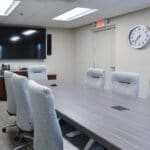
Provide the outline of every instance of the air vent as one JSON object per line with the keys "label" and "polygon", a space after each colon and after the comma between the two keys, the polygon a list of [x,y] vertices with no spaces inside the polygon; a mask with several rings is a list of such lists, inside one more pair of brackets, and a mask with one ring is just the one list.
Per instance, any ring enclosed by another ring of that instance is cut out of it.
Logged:
{"label": "air vent", "polygon": [[115,109],[116,110],[121,111],[130,110],[128,108],[121,106],[113,106],[111,108]]}

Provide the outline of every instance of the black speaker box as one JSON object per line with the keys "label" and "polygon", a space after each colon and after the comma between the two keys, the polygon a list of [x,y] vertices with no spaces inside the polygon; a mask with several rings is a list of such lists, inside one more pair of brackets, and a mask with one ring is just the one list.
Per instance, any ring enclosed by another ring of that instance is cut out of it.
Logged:
{"label": "black speaker box", "polygon": [[52,55],[52,36],[53,35],[49,34],[47,36],[47,55]]}

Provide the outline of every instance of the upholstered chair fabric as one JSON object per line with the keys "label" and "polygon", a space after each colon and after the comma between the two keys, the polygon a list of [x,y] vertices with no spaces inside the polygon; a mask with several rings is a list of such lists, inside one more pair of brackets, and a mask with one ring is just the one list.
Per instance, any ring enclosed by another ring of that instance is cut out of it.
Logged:
{"label": "upholstered chair fabric", "polygon": [[12,114],[13,115],[17,114],[16,113],[16,103],[14,95],[14,93],[13,89],[14,89],[12,81],[13,73],[9,71],[5,71],[4,74],[5,85],[6,89],[7,97],[7,109],[8,113]]}
{"label": "upholstered chair fabric", "polygon": [[87,77],[86,84],[90,86],[95,88],[99,88],[103,89],[105,84],[105,70],[104,69],[94,68],[88,68],[87,75]]}
{"label": "upholstered chair fabric", "polygon": [[35,82],[30,80],[29,83],[30,95],[32,108],[33,112],[34,128],[34,150],[63,150],[63,140],[60,128],[56,114],[53,102],[54,101],[54,97],[52,91],[48,88],[44,86],[42,86]]}
{"label": "upholstered chair fabric", "polygon": [[112,75],[112,91],[116,93],[128,95],[136,97],[139,95],[139,74],[135,73],[124,72],[120,72],[116,71],[117,72],[113,72]]}
{"label": "upholstered chair fabric", "polygon": [[149,84],[146,97],[145,98],[150,100],[150,82],[149,80]]}
{"label": "upholstered chair fabric", "polygon": [[33,131],[33,124],[32,111],[31,107],[29,91],[28,82],[27,78],[25,77],[14,74],[12,79],[13,79],[14,92],[16,101],[17,109],[16,121],[17,125],[21,130],[26,131],[28,132]]}
{"label": "upholstered chair fabric", "polygon": [[41,80],[48,80],[47,75],[47,71],[45,66],[31,66],[33,67],[28,67],[28,78],[32,80],[38,81]]}

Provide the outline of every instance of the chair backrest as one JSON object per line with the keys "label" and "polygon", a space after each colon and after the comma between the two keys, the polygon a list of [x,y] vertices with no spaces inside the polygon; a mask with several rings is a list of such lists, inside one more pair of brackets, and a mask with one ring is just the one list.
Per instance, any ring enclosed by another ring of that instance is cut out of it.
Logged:
{"label": "chair backrest", "polygon": [[33,123],[32,112],[30,100],[29,90],[28,81],[26,77],[14,74],[12,79],[13,79],[14,92],[16,101],[17,110],[16,121],[17,125],[21,130],[26,131],[33,131]]}
{"label": "chair backrest", "polygon": [[95,88],[99,88],[103,89],[105,84],[105,70],[104,69],[94,68],[88,68],[87,75],[86,84],[90,86]]}
{"label": "chair backrest", "polygon": [[120,72],[116,71],[112,73],[112,91],[119,94],[123,94],[136,97],[139,95],[139,74],[135,73],[123,72]]}
{"label": "chair backrest", "polygon": [[4,74],[4,78],[6,90],[7,96],[7,110],[9,114],[14,115],[16,114],[16,103],[13,88],[14,90],[12,81],[13,73],[9,71],[5,71]]}
{"label": "chair backrest", "polygon": [[145,98],[150,100],[150,82],[149,80],[148,91],[147,89],[147,94]]}
{"label": "chair backrest", "polygon": [[29,87],[31,103],[33,112],[34,128],[34,149],[37,150],[63,150],[63,141],[61,132],[60,128],[56,114],[53,102],[54,101],[54,97],[51,90],[48,88],[44,86],[42,86],[35,82],[30,80],[29,83]]}
{"label": "chair backrest", "polygon": [[45,66],[30,66],[32,67],[28,67],[28,77],[29,79],[37,81],[42,80],[48,80],[47,75],[47,71]]}

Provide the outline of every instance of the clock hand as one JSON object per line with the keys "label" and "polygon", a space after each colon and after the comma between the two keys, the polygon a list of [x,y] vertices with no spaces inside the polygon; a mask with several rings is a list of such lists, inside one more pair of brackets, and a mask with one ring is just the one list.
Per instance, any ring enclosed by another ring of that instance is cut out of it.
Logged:
{"label": "clock hand", "polygon": [[140,35],[136,38],[135,42],[137,42],[137,40],[142,36]]}

